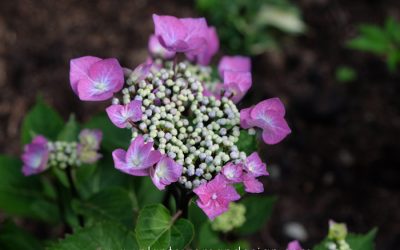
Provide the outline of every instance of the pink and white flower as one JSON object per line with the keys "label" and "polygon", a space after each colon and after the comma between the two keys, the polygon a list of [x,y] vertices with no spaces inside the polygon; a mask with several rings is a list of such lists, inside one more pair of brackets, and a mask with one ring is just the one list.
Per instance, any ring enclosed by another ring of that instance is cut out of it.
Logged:
{"label": "pink and white flower", "polygon": [[225,96],[229,97],[234,103],[238,103],[244,96],[251,87],[252,83],[252,80],[251,73],[247,72],[233,71],[225,70],[224,73],[224,81],[223,88],[228,91],[226,91]]}
{"label": "pink and white flower", "polygon": [[156,164],[161,158],[161,153],[157,150],[153,150],[153,142],[149,142],[145,143],[143,138],[140,134],[131,143],[127,151],[121,149],[117,149],[112,152],[112,154],[115,166],[117,169],[128,174],[136,176],[149,176],[149,168]]}
{"label": "pink and white flower", "polygon": [[251,61],[249,57],[237,56],[225,56],[221,58],[221,59],[218,66],[218,70],[220,77],[224,78],[224,73],[226,70],[233,71],[246,72],[250,72],[251,70]]}
{"label": "pink and white flower", "polygon": [[159,40],[156,35],[151,35],[148,44],[148,50],[152,57],[158,57],[164,59],[172,59],[175,55],[176,54],[174,51],[170,51],[163,47],[159,41]]}
{"label": "pink and white flower", "polygon": [[164,155],[154,168],[150,168],[150,176],[154,184],[159,190],[163,190],[168,185],[169,185],[174,182],[178,181],[178,180],[182,173],[183,167],[172,159],[165,155]]}
{"label": "pink and white flower", "polygon": [[240,115],[241,125],[243,128],[258,127],[263,130],[262,136],[265,143],[270,144],[274,144],[278,143],[284,139],[287,135],[291,133],[291,130],[288,125],[284,118],[285,110],[283,105],[279,98],[272,98],[263,101],[259,103],[253,107],[241,110]]}
{"label": "pink and white flower", "polygon": [[202,209],[211,220],[225,212],[229,209],[229,203],[236,200],[240,199],[240,196],[232,185],[228,183],[224,176],[222,174],[218,174],[215,178],[207,183],[205,183],[194,189],[193,192],[197,194],[199,198],[197,201],[198,206]]}
{"label": "pink and white flower", "polygon": [[193,51],[201,47],[206,41],[205,39],[207,30],[207,24],[205,18],[183,18],[179,19],[175,17],[171,16],[160,16],[153,13],[153,19],[155,27],[155,34],[159,40],[162,46],[163,46],[170,51],[177,52],[186,52]]}
{"label": "pink and white flower", "polygon": [[49,153],[48,142],[46,138],[40,135],[39,135],[34,138],[30,144],[25,145],[24,151],[22,155],[23,166],[22,171],[25,176],[33,175],[40,173],[44,171],[48,168],[47,162],[49,157]]}
{"label": "pink and white flower", "polygon": [[222,168],[221,172],[223,175],[228,181],[229,182],[233,183],[237,183],[242,181],[243,167],[243,165],[241,164],[235,164],[231,162],[229,162]]}
{"label": "pink and white flower", "polygon": [[262,162],[262,161],[257,152],[253,152],[251,155],[246,158],[245,162],[244,167],[246,171],[254,176],[254,177],[267,176],[269,175],[266,168],[266,164]]}
{"label": "pink and white flower", "polygon": [[264,190],[263,184],[254,176],[250,173],[247,173],[243,175],[243,183],[245,187],[245,191],[249,193],[262,193]]}
{"label": "pink and white flower", "polygon": [[107,111],[108,116],[114,125],[120,128],[125,128],[131,122],[136,122],[141,120],[143,115],[141,107],[142,107],[142,101],[136,100],[132,100],[129,104],[125,105],[114,104],[106,108],[106,113]]}
{"label": "pink and white flower", "polygon": [[81,100],[88,101],[100,101],[109,99],[114,95],[112,94],[119,91],[122,89],[124,81],[124,75],[123,70],[118,61],[113,58],[107,59],[103,59],[91,56],[86,56],[70,60],[70,83],[73,90],[79,97]]}

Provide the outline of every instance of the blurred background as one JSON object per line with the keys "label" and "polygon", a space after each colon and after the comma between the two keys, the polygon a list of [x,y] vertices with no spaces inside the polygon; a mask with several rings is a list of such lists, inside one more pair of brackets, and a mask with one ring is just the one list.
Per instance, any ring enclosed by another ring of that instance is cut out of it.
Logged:
{"label": "blurred background", "polygon": [[[400,2],[396,0],[301,0],[289,2],[280,0],[188,1],[181,0],[157,1],[134,0],[126,1],[107,0],[93,1],[63,0],[54,1],[2,0],[0,4],[0,152],[15,155],[21,154],[20,127],[22,119],[40,94],[66,118],[72,111],[83,121],[103,110],[108,103],[82,103],[72,92],[69,85],[69,59],[85,55],[93,55],[101,57],[116,57],[122,65],[133,68],[147,58],[147,39],[153,31],[152,13],[173,15],[183,17],[207,16],[209,23],[217,26],[221,41],[221,48],[226,55],[236,53],[252,56],[253,72],[253,87],[242,103],[243,108],[269,97],[280,97],[286,104],[288,122],[294,132],[283,142],[274,146],[263,146],[261,150],[271,174],[270,178],[265,178],[266,192],[279,197],[270,221],[262,230],[249,239],[254,247],[283,247],[291,238],[298,238],[308,246],[318,242],[326,235],[329,219],[347,223],[350,231],[364,233],[374,226],[378,226],[377,249],[397,249],[400,244],[400,157],[400,69],[396,69],[396,63],[400,58],[400,25],[392,20],[400,20]],[[386,32],[398,43],[387,40]],[[377,25],[364,28],[360,24]],[[218,62],[222,52],[213,60]]]}

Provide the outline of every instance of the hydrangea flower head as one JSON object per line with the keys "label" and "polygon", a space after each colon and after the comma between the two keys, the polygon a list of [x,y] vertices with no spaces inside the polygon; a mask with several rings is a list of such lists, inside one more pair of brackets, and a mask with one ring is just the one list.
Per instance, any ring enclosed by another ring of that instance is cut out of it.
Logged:
{"label": "hydrangea flower head", "polygon": [[42,136],[38,135],[33,139],[31,143],[26,145],[22,156],[23,166],[22,171],[25,176],[37,174],[46,170],[48,166],[47,167],[47,163],[49,156],[48,141]]}
{"label": "hydrangea flower head", "polygon": [[217,216],[227,211],[229,207],[230,202],[240,199],[240,195],[236,192],[235,188],[226,181],[225,177],[219,174],[214,179],[207,183],[205,183],[194,189],[193,192],[197,194],[200,197],[197,201],[198,206],[206,213],[208,217],[212,220]]}
{"label": "hydrangea flower head", "polygon": [[129,147],[127,151],[122,149],[118,149],[114,150],[112,154],[116,168],[121,171],[131,175],[138,176],[145,176],[149,175],[149,168],[156,164],[160,160],[161,156],[160,152],[156,150],[153,150],[153,142],[145,142],[143,136],[137,136],[132,142]]}
{"label": "hydrangea flower head", "polygon": [[86,56],[70,60],[70,83],[72,88],[82,101],[100,101],[110,99],[113,95],[114,92],[118,92],[122,88],[124,81],[123,70],[118,61],[112,58],[104,60],[93,56]]}
{"label": "hydrangea flower head", "polygon": [[182,173],[182,166],[178,164],[173,160],[167,156],[164,155],[156,165],[155,167],[150,169],[150,175],[153,182],[158,189],[163,190],[166,186],[171,184],[172,183],[177,182]]}
{"label": "hydrangea flower head", "polygon": [[[285,132],[284,110],[275,99],[260,103],[253,107],[239,111],[238,106],[241,100],[251,87],[252,81],[250,59],[242,56],[224,56],[218,66],[220,79],[215,79],[212,74],[212,68],[207,65],[218,49],[219,43],[216,31],[213,27],[208,27],[204,18],[178,18],[170,16],[161,16],[154,14],[153,18],[155,31],[149,42],[150,62],[146,62],[133,71],[127,71],[121,91],[113,93],[112,104],[107,110],[110,119],[118,127],[130,130],[132,143],[128,150],[118,149],[113,152],[115,168],[132,175],[149,176],[157,188],[161,190],[174,183],[174,187],[180,188],[184,194],[194,192],[198,197],[197,203],[211,219],[228,210],[230,202],[240,198],[232,184],[243,183],[247,192],[259,193],[264,190],[263,184],[257,178],[268,175],[265,164],[261,160],[257,153],[248,155],[244,149],[239,148],[239,137],[244,130],[254,131],[253,126],[263,129],[263,138],[267,143],[278,142]],[[181,60],[183,54],[187,58]]]}

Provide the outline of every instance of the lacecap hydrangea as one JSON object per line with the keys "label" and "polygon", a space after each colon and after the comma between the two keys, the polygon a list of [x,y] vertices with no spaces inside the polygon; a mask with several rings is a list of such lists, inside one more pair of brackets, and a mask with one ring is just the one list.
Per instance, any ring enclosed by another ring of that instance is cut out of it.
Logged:
{"label": "lacecap hydrangea", "polygon": [[220,47],[216,29],[208,26],[205,18],[178,18],[171,16],[161,16],[153,14],[155,31],[149,40],[148,47],[150,56],[147,61],[132,70],[122,67],[115,58],[104,59],[92,56],[86,56],[70,60],[70,86],[82,101],[99,101],[110,100],[111,104],[106,111],[112,123],[122,129],[129,129],[132,134],[131,143],[128,149],[116,149],[112,154],[116,168],[125,173],[136,176],[149,176],[158,189],[163,190],[167,186],[173,184],[198,196],[197,205],[212,219],[228,210],[230,202],[241,199],[233,185],[242,182],[247,192],[256,193],[263,192],[263,184],[256,178],[269,174],[257,151],[248,155],[237,147],[240,132],[245,129],[251,134],[261,131],[264,142],[268,144],[276,144],[285,138],[291,131],[285,120],[285,107],[278,98],[267,99],[253,106],[239,110],[238,105],[252,85],[251,63],[249,58],[240,56],[223,56],[218,65],[219,80],[214,78],[209,63]]}

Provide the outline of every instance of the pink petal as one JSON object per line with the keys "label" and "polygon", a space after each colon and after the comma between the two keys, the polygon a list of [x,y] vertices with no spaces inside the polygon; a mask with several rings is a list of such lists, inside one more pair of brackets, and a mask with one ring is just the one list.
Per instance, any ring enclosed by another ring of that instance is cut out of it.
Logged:
{"label": "pink petal", "polygon": [[88,77],[88,72],[90,67],[95,63],[102,60],[101,58],[90,56],[86,56],[78,58],[77,58],[70,60],[70,84],[75,94],[78,94],[78,88],[77,86],[79,81],[83,79],[87,79]]}
{"label": "pink petal", "polygon": [[141,105],[142,107],[142,102],[137,100],[132,100],[129,104],[125,105],[120,105],[114,104],[110,106],[106,109],[106,111],[110,119],[114,125],[120,128],[125,128],[129,122],[129,121],[136,122],[140,120],[141,120],[142,114]]}
{"label": "pink petal", "polygon": [[198,49],[190,51],[191,52],[186,53],[187,58],[190,60],[195,61],[200,64],[203,65],[208,65],[211,60],[211,59],[217,52],[219,48],[219,41],[218,36],[214,27],[208,27],[205,33],[205,43],[198,48]]}
{"label": "pink petal", "polygon": [[288,244],[287,249],[288,250],[303,250],[303,249],[298,241],[292,241]]}
{"label": "pink petal", "polygon": [[226,88],[230,88],[232,93],[234,94],[232,98],[231,98],[234,102],[235,103],[239,102],[251,87],[252,83],[252,79],[251,74],[250,72],[242,72],[225,70],[224,73],[224,87]]}
{"label": "pink petal", "polygon": [[253,107],[254,106],[240,110],[240,123],[241,127],[245,129],[249,129],[249,128],[253,127],[251,121],[252,119],[250,115]]}
{"label": "pink petal", "polygon": [[44,171],[48,168],[47,162],[49,157],[49,150],[47,145],[47,141],[44,137],[39,135],[34,138],[30,144],[25,145],[23,154],[22,154],[21,158],[24,164],[22,170],[23,174],[27,176],[40,173]]}
{"label": "pink petal", "polygon": [[291,130],[288,125],[285,119],[283,118],[277,118],[275,119],[270,121],[268,127],[264,127],[263,130],[262,137],[265,143],[270,144],[276,144],[283,140],[287,135],[291,133]]}
{"label": "pink petal", "polygon": [[160,16],[153,13],[153,20],[155,27],[155,34],[158,38],[160,42],[163,46],[169,50],[176,51],[184,51],[188,46],[184,41],[187,35],[186,27],[184,26],[178,18],[171,16]]}
{"label": "pink petal", "polygon": [[242,180],[242,172],[243,166],[240,164],[227,163],[222,169],[221,172],[226,179],[230,182],[235,183],[241,182]]}
{"label": "pink petal", "polygon": [[150,169],[150,175],[151,177],[153,182],[158,189],[162,190],[168,185],[174,182],[178,181],[178,180],[182,173],[182,166],[178,164],[170,158],[166,156],[163,156],[160,161],[159,161],[155,167]]}
{"label": "pink petal", "polygon": [[229,203],[225,203],[221,204],[216,202],[211,201],[205,204],[200,200],[197,200],[197,204],[203,211],[208,217],[211,220],[213,220],[218,216],[229,210]]}
{"label": "pink petal", "polygon": [[264,190],[263,184],[250,174],[246,174],[245,176],[244,174],[244,179],[243,183],[245,187],[245,191],[251,193],[262,193]]}
{"label": "pink petal", "polygon": [[225,56],[221,58],[221,59],[218,66],[218,71],[221,78],[224,76],[224,71],[226,70],[235,71],[250,72],[251,70],[251,62],[249,57],[237,56]]}
{"label": "pink petal", "polygon": [[149,174],[149,170],[147,169],[134,169],[130,167],[128,167],[125,161],[126,156],[126,152],[124,150],[120,149],[117,149],[112,152],[112,154],[113,158],[115,167],[116,168],[121,171],[130,175],[137,176],[148,176]]}
{"label": "pink petal", "polygon": [[285,108],[283,104],[279,98],[272,98],[262,101],[255,106],[251,114],[252,118],[255,119],[260,119],[258,118],[264,116],[266,111],[271,111],[269,110],[276,111],[279,116],[284,117],[285,115]]}
{"label": "pink petal", "polygon": [[170,59],[174,57],[176,53],[172,51],[170,51],[165,48],[160,44],[159,40],[156,35],[151,35],[149,40],[148,47],[149,53],[154,57],[159,57],[163,59]]}
{"label": "pink petal", "polygon": [[250,156],[247,157],[246,162],[244,166],[246,170],[247,171],[253,175],[254,177],[265,176],[269,175],[266,168],[266,164],[263,163],[259,156],[257,152],[253,152]]}
{"label": "pink petal", "polygon": [[152,63],[149,63],[145,62],[136,67],[132,73],[130,77],[131,77],[134,82],[139,82],[145,79],[150,72],[150,71],[152,67]]}

